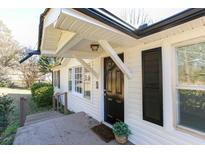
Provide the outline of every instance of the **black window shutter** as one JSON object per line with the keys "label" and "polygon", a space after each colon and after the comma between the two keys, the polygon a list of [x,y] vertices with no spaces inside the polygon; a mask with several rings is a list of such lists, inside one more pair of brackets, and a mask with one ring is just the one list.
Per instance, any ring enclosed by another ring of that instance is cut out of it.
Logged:
{"label": "black window shutter", "polygon": [[144,120],[163,126],[163,104],[162,75],[162,60],[161,47],[152,49],[142,51],[142,76],[143,84],[142,82],[143,92],[143,120]]}

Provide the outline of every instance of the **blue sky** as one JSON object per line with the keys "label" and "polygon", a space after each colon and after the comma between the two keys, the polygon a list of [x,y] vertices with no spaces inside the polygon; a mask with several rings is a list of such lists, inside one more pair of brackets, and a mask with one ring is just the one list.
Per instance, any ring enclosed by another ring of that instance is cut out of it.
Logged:
{"label": "blue sky", "polygon": [[[26,46],[32,48],[36,48],[36,46],[38,39],[38,35],[39,19],[40,15],[44,10],[44,8],[17,8],[7,9],[1,8],[0,11],[0,20],[2,20],[12,32],[14,39],[18,41],[21,45]],[[165,18],[181,11],[185,9],[173,9],[169,8],[163,9],[156,9],[146,8],[145,10],[155,22]],[[112,9],[113,12],[118,13],[120,9]]]}

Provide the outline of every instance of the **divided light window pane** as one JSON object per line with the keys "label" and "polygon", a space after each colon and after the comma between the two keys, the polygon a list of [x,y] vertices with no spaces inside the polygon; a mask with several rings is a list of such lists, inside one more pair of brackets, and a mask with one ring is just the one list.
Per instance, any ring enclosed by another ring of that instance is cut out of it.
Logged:
{"label": "divided light window pane", "polygon": [[82,67],[76,67],[75,70],[75,92],[82,94]]}
{"label": "divided light window pane", "polygon": [[68,76],[68,87],[69,91],[72,91],[72,68],[70,68],[68,72],[69,73]]}
{"label": "divided light window pane", "polygon": [[84,70],[84,97],[88,99],[90,99],[91,95],[91,76],[89,70],[88,71],[85,67]]}
{"label": "divided light window pane", "polygon": [[185,90],[179,89],[178,92],[178,101],[180,102],[179,107],[179,125],[181,125],[190,128],[200,131],[205,132],[205,91],[195,90]]}

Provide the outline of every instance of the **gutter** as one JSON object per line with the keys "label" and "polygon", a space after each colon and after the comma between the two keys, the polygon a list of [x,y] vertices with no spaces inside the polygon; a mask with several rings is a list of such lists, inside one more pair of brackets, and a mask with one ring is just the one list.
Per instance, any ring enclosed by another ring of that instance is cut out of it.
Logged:
{"label": "gutter", "polygon": [[45,10],[40,16],[39,30],[38,39],[38,45],[37,50],[34,50],[28,53],[27,54],[26,56],[19,61],[20,64],[27,60],[29,58],[34,55],[40,55],[41,53],[40,49],[41,45],[42,38],[43,28],[44,19],[46,15],[50,9],[51,8],[49,8],[45,9]]}
{"label": "gutter", "polygon": [[38,46],[37,48],[40,52],[42,38],[43,30],[44,19],[48,12],[49,12],[50,8],[46,8],[42,14],[40,16],[39,30],[38,39]]}
{"label": "gutter", "polygon": [[40,51],[38,50],[34,50],[28,53],[27,54],[26,56],[19,61],[20,64],[27,60],[29,58],[34,55],[40,55]]}
{"label": "gutter", "polygon": [[168,29],[185,23],[193,20],[204,16],[205,14],[205,9],[203,8],[191,8],[174,15],[163,20],[148,26],[144,28],[140,29],[137,30],[136,33],[140,38],[150,35],[151,35],[158,32],[163,31]]}

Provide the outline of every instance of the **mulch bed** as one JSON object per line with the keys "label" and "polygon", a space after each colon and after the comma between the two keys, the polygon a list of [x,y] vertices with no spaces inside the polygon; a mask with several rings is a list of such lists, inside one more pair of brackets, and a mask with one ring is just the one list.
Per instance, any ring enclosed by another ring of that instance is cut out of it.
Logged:
{"label": "mulch bed", "polygon": [[99,124],[99,125],[92,127],[91,130],[98,135],[101,139],[107,143],[114,139],[114,135],[112,131],[112,129],[107,126],[103,124]]}

